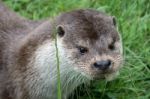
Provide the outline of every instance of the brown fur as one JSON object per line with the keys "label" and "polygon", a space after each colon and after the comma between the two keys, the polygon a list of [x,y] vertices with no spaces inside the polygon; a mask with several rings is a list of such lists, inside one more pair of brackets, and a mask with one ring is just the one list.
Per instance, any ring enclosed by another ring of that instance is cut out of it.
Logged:
{"label": "brown fur", "polygon": [[[33,40],[37,39],[37,40],[42,37],[41,36],[37,36],[33,34],[32,36],[27,35],[32,31],[37,27],[41,24],[41,22],[31,21],[23,18],[19,16],[15,13],[9,9],[0,1],[0,99],[29,99],[27,98],[27,93],[23,85],[24,73],[26,69],[26,65],[27,59],[26,57],[28,57],[26,53],[30,53],[31,54],[34,49],[33,48],[30,52],[30,47],[34,48],[36,45],[36,41]],[[17,65],[16,62],[19,61],[19,62]],[[30,42],[28,38],[32,39],[30,40]]]}
{"label": "brown fur", "polygon": [[[53,35],[55,29],[57,25],[62,25],[66,31],[67,32],[63,40],[64,46],[67,49],[71,49],[75,47],[75,45],[82,45],[80,44],[87,46],[93,50],[92,54],[87,55],[82,58],[80,58],[81,56],[77,54],[72,53],[73,57],[71,58],[75,60],[75,61],[79,61],[78,59],[88,65],[95,61],[96,60],[98,60],[92,56],[94,56],[98,55],[96,54],[103,55],[103,53],[111,53],[107,48],[110,43],[114,41],[119,42],[119,36],[116,30],[111,17],[97,11],[93,10],[79,10],[70,12],[63,14],[58,17],[52,22],[48,20],[42,21],[31,21],[19,16],[15,13],[3,5],[3,4],[0,0],[0,99],[30,99],[30,97],[26,88],[24,79],[28,78],[28,75],[32,75],[33,72],[28,73],[31,67],[27,66],[30,61],[31,57],[36,50],[38,46],[43,44],[44,41],[53,39],[52,35]],[[89,74],[95,72],[95,76],[96,74],[96,70],[88,69],[86,67],[85,71],[89,73]],[[82,63],[78,63],[80,67]],[[107,40],[109,42],[106,42],[106,38]],[[98,59],[100,59],[99,55]],[[39,75],[37,72],[37,76]],[[114,57],[116,54],[115,52]],[[94,49],[91,48],[96,48]]]}

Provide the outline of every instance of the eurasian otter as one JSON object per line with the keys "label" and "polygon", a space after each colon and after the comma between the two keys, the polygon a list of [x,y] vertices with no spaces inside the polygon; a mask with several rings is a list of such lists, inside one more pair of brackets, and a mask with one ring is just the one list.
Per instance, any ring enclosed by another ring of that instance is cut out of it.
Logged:
{"label": "eurasian otter", "polygon": [[122,49],[121,38],[116,28],[116,23],[114,17],[110,16],[98,11],[90,9],[83,9],[66,12],[61,14],[53,20],[38,21],[34,21],[23,18],[19,16],[15,13],[11,11],[0,2],[0,99],[57,99],[57,69],[55,41],[55,33],[57,33],[57,44],[59,56],[60,64],[60,74],[62,94],[62,98],[66,99],[71,92],[79,85],[87,82],[93,79],[99,79],[103,78],[108,79],[117,73],[120,67],[122,60]]}

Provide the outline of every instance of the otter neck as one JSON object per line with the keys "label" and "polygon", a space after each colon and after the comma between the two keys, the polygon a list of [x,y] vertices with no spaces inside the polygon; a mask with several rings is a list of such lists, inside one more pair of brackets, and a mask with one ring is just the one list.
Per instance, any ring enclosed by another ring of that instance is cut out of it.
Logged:
{"label": "otter neck", "polygon": [[[50,98],[48,97],[54,98],[58,95],[56,94],[57,92],[57,66],[56,55],[56,51],[55,42],[53,41],[47,41],[38,47],[33,56],[30,60],[34,60],[35,61],[31,61],[29,65],[30,66],[32,67],[32,71],[28,71],[31,72],[33,72],[35,79],[31,79],[31,82],[27,82],[29,86],[29,90],[32,90],[31,94],[35,94],[35,95],[39,93],[48,98]],[[73,67],[74,64],[69,63],[66,56],[65,55],[63,50],[66,50],[59,44],[58,45],[58,49],[60,64],[60,73],[61,87],[63,98],[65,98],[79,85],[85,82],[84,76],[83,78],[81,74],[81,73],[75,71]],[[33,84],[32,86],[33,83],[36,88],[33,88]],[[38,92],[38,93],[35,92],[39,91]],[[38,90],[41,89],[43,90]],[[59,43],[61,42],[57,42]],[[33,78],[32,76],[31,78]],[[55,94],[56,96],[54,96]],[[34,89],[31,89],[32,88]],[[53,94],[50,94],[51,93]]]}

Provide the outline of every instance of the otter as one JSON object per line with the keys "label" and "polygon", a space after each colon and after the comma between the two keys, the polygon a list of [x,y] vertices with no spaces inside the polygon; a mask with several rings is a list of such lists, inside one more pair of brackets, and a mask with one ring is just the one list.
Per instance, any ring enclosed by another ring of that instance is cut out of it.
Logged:
{"label": "otter", "polygon": [[91,80],[99,80],[104,79],[108,80],[113,79],[119,70],[121,66],[122,60],[122,48],[121,37],[117,29],[115,18],[104,13],[91,9],[82,9],[65,12],[59,15],[51,20],[43,20],[35,21],[24,18],[18,15],[12,11],[8,8],[0,1],[0,99],[57,99],[57,70],[56,45],[57,43],[58,52],[60,63],[60,75],[61,85],[62,99],[67,99],[69,95],[73,92],[75,88],[84,83],[87,83]]}

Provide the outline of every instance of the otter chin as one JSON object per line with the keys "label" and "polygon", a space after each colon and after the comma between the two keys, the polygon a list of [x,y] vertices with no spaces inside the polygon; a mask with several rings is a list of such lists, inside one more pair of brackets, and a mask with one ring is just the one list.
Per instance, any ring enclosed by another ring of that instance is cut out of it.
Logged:
{"label": "otter chin", "polygon": [[57,99],[57,74],[56,43],[57,45],[59,58],[60,68],[60,73],[61,87],[62,99],[67,99],[70,94],[80,85],[84,83],[87,83],[91,80],[100,80],[104,79],[109,80],[113,79],[118,73],[122,63],[122,47],[121,36],[117,30],[116,21],[114,17],[98,11],[90,9],[80,9],[62,13],[53,19],[51,20],[43,20],[35,21],[23,18],[15,13],[9,9],[0,1],[0,11],[1,15],[0,20],[0,78],[0,99]]}

